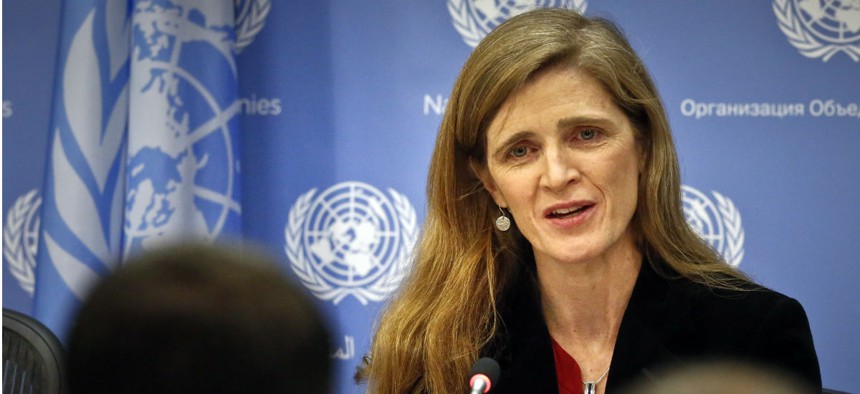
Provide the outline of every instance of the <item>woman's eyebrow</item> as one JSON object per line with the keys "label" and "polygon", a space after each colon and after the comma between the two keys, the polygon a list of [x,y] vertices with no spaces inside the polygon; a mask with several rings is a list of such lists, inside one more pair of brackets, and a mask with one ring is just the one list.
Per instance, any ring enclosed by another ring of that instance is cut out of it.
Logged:
{"label": "woman's eyebrow", "polygon": [[614,125],[613,121],[609,119],[604,117],[590,116],[570,116],[572,117],[563,118],[558,121],[556,125],[558,130],[569,128],[578,125],[586,124],[598,126],[609,126]]}

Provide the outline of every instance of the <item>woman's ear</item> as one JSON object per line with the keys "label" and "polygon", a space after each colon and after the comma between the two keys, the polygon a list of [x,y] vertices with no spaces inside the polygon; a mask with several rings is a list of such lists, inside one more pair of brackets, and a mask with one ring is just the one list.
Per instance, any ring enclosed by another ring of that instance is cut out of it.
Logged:
{"label": "woman's ear", "polygon": [[473,173],[481,182],[484,188],[492,197],[497,205],[502,208],[507,208],[508,205],[504,197],[493,180],[486,165],[480,164],[471,159],[469,162],[470,168]]}

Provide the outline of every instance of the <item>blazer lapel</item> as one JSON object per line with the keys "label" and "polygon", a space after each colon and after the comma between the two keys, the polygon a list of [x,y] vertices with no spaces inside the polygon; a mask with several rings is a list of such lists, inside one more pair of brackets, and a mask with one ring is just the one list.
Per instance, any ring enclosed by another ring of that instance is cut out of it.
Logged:
{"label": "blazer lapel", "polygon": [[661,368],[677,363],[681,360],[672,350],[678,345],[695,332],[687,317],[691,307],[691,298],[678,293],[670,281],[658,275],[646,259],[643,263],[619,330],[607,383],[607,392],[615,392],[636,381],[653,379],[659,373]]}

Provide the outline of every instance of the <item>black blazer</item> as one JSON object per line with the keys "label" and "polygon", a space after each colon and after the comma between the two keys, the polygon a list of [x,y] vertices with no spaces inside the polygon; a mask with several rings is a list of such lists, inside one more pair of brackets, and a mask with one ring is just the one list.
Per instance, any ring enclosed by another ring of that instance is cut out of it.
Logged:
{"label": "black blazer", "polygon": [[[770,290],[736,291],[715,290],[686,279],[667,279],[657,274],[646,259],[642,266],[620,327],[607,380],[607,392],[612,393],[642,378],[653,378],[663,368],[674,364],[707,359],[729,359],[761,363],[783,369],[817,387],[821,387],[820,371],[807,318],[802,306],[794,299]],[[550,336],[542,316],[534,280],[523,279],[499,307],[503,326],[496,338],[482,350],[482,356],[494,357],[499,362],[502,370],[499,382],[493,389],[493,394],[512,393],[557,393],[557,384]]]}

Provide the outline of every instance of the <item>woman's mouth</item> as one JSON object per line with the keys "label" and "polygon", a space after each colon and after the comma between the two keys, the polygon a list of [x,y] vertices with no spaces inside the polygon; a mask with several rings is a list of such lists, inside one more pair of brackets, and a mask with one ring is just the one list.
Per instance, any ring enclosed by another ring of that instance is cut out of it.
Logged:
{"label": "woman's mouth", "polygon": [[593,206],[591,203],[586,205],[582,205],[571,207],[555,209],[550,212],[547,217],[551,219],[562,219],[569,218],[577,216],[581,214]]}

